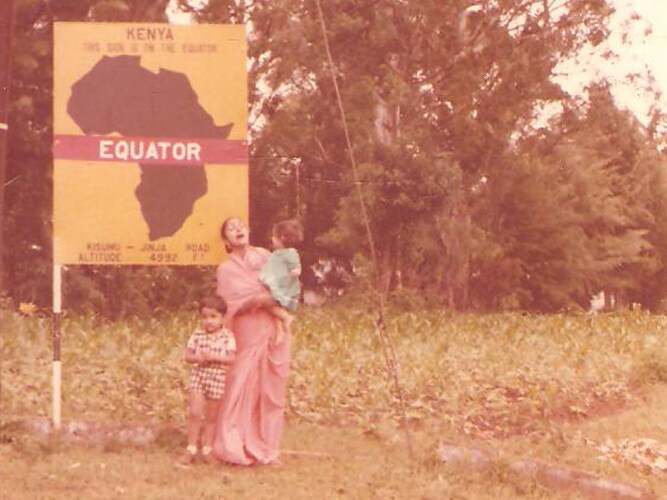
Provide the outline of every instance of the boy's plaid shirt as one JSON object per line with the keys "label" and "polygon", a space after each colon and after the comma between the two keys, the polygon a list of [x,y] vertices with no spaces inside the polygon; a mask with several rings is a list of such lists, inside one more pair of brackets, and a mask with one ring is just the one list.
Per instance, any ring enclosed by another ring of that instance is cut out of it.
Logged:
{"label": "boy's plaid shirt", "polygon": [[[197,350],[206,350],[215,355],[230,355],[237,351],[234,337],[232,332],[228,328],[223,328],[214,333],[207,333],[202,330],[196,330],[190,338],[187,344],[187,350],[194,352]],[[209,364],[199,364],[196,368],[226,373],[226,365],[215,363]]]}

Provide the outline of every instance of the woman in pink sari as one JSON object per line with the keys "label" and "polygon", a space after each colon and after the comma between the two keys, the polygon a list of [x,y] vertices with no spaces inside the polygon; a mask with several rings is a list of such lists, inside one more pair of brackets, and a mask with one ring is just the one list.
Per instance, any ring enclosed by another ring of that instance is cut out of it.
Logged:
{"label": "woman in pink sari", "polygon": [[266,249],[249,246],[249,230],[238,218],[229,218],[222,224],[221,233],[225,247],[230,255],[228,260],[217,268],[217,291],[228,303],[229,326],[235,335],[237,350],[236,360],[228,373],[223,407],[218,419],[212,453],[222,461],[239,465],[278,464],[279,447],[284,421],[285,393],[290,361],[290,340],[276,345],[272,342],[275,334],[275,319],[266,309],[254,307],[260,298],[266,295],[266,291],[257,276],[271,254]]}

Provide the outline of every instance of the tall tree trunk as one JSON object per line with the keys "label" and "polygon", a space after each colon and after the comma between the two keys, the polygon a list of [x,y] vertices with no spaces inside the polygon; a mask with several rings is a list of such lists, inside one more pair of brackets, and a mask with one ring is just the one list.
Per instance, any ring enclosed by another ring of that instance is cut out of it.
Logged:
{"label": "tall tree trunk", "polygon": [[469,292],[470,272],[471,250],[470,246],[472,221],[466,207],[459,203],[451,208],[448,214],[435,218],[435,224],[439,239],[444,251],[446,264],[440,281],[444,304],[451,309],[462,310],[469,307]]}

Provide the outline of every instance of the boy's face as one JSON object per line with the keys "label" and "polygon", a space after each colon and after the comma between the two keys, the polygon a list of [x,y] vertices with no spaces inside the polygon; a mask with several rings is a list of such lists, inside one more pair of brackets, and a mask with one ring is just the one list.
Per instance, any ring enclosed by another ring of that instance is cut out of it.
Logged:
{"label": "boy's face", "polygon": [[200,315],[201,327],[208,333],[212,333],[216,331],[221,329],[223,325],[224,317],[218,310],[212,308],[204,307],[200,311]]}

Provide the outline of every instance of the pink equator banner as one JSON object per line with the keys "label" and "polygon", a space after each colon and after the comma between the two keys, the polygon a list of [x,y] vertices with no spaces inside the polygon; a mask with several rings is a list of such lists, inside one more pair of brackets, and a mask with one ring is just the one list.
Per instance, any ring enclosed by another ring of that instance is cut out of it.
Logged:
{"label": "pink equator banner", "polygon": [[248,164],[248,149],[246,141],[205,138],[169,138],[147,137],[128,137],[93,135],[54,135],[53,150],[54,159],[82,161],[139,163],[143,165],[191,165],[214,164]]}

